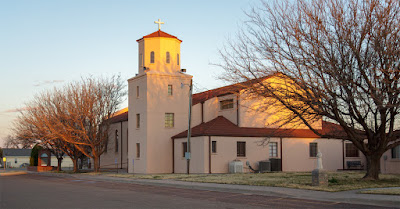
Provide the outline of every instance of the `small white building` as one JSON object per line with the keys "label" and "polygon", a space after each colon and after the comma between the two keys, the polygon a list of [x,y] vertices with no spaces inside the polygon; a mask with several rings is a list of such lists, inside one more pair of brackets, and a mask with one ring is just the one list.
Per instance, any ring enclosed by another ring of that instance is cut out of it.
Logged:
{"label": "small white building", "polygon": [[[31,149],[21,149],[7,148],[3,148],[3,157],[6,157],[6,161],[7,167],[13,168],[17,168],[24,164],[24,167],[28,166],[30,163]],[[62,168],[72,168],[73,166],[72,160],[71,160],[69,156],[64,156],[64,158],[62,162]],[[56,157],[52,155],[51,158],[51,165],[57,167],[58,165],[58,161]]]}
{"label": "small white building", "polygon": [[[323,154],[324,170],[351,169],[362,169],[366,167],[365,157],[349,142],[341,140],[320,138],[302,124],[294,129],[279,129],[270,122],[281,116],[282,112],[270,110],[266,112],[259,108],[263,104],[265,99],[247,99],[246,91],[241,85],[235,84],[195,94],[192,100],[192,127],[190,173],[229,173],[229,162],[240,161],[243,166],[244,172],[250,172],[250,166],[254,169],[259,169],[259,161],[270,161],[272,170],[293,171],[312,171],[316,166],[316,155],[319,149]],[[102,168],[106,167],[127,169],[129,173],[186,173],[187,163],[185,156],[187,139],[189,98],[189,86],[193,77],[181,69],[180,39],[163,31],[159,30],[137,40],[139,54],[138,71],[136,75],[128,80],[129,90],[129,99],[128,108],[120,112],[113,118],[107,153],[101,156],[100,164]],[[400,173],[400,146],[385,153],[382,159],[382,173]],[[323,131],[333,131],[339,134],[344,134],[338,125],[320,120],[312,125]],[[275,77],[265,78],[264,83]]]}

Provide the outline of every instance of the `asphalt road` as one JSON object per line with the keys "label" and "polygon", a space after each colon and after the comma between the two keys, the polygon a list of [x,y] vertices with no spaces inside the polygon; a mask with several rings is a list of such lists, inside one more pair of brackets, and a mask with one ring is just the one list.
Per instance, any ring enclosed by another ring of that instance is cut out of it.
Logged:
{"label": "asphalt road", "polygon": [[326,209],[335,208],[358,208],[362,209],[371,208],[383,208],[379,207],[328,202],[266,196],[250,194],[246,194],[188,189],[160,186],[126,183],[102,181],[82,180],[73,178],[27,174],[28,175],[8,176],[0,176],[0,209],[17,208],[128,208],[188,208],[192,209],[197,208],[269,208],[273,209],[278,208],[322,208]]}

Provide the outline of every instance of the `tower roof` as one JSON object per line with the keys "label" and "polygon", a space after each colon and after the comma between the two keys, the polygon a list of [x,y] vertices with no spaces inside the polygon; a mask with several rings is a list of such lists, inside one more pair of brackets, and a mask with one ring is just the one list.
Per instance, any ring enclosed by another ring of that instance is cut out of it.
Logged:
{"label": "tower roof", "polygon": [[141,38],[135,41],[139,42],[145,38],[163,37],[170,38],[174,38],[181,42],[183,41],[179,39],[175,36],[169,34],[160,30],[156,31]]}

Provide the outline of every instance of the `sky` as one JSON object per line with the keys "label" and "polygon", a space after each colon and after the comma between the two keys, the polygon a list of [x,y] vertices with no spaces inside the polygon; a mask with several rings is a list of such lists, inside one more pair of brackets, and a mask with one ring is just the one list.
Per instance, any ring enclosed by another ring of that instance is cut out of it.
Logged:
{"label": "sky", "polygon": [[[216,78],[223,73],[222,69],[214,65],[221,62],[218,52],[230,39],[234,39],[239,28],[246,19],[244,12],[259,4],[259,0],[206,0],[198,1],[176,0],[150,0],[146,1],[126,0],[34,0],[0,0],[0,144],[1,148],[3,138],[12,133],[11,129],[19,110],[37,94],[66,84],[82,77],[120,75],[125,80],[134,76],[138,70],[138,50],[136,40],[157,30],[159,26],[153,22],[159,19],[166,23],[161,26],[161,30],[177,37],[183,41],[181,45],[181,67],[187,69],[187,73],[194,76],[194,89],[196,93],[222,86],[227,84]],[[126,99],[121,108],[128,106]]]}

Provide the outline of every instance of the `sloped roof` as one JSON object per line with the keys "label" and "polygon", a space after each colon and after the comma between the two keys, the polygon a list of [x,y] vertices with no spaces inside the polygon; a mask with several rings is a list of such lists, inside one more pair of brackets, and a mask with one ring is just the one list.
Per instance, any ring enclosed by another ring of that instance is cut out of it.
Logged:
{"label": "sloped roof", "polygon": [[124,108],[118,111],[109,119],[111,124],[114,123],[122,122],[124,121],[128,121],[128,107]]}
{"label": "sloped roof", "polygon": [[183,41],[179,39],[175,36],[169,34],[160,30],[156,31],[141,38],[135,41],[139,42],[145,38],[163,37],[170,38],[174,38],[181,42]]}
{"label": "sloped roof", "polygon": [[30,156],[31,154],[31,149],[18,149],[4,148],[3,151],[3,156],[7,157],[8,156]]}
{"label": "sloped roof", "polygon": [[275,75],[267,76],[262,78],[249,80],[244,82],[232,84],[232,85],[225,86],[207,91],[198,93],[192,95],[192,105],[196,105],[196,104],[204,102],[212,98],[222,96],[239,92],[239,91],[247,88],[252,85],[256,84],[261,81],[272,77],[276,75],[274,74]]}
{"label": "sloped roof", "polygon": [[[244,137],[282,137],[289,138],[287,137],[296,138],[321,138],[312,131],[308,129],[288,129],[266,128],[258,128],[240,127],[230,121],[222,116],[218,116],[218,117],[210,121],[199,125],[192,128],[191,137],[202,136],[221,136]],[[329,122],[323,121],[322,128],[322,133],[334,133],[338,136],[344,134],[340,126]],[[187,130],[172,137],[173,138],[183,138],[187,137]]]}
{"label": "sloped roof", "polygon": [[116,123],[126,121],[128,121],[128,112],[124,112],[124,113],[117,115],[111,118],[110,119],[110,123],[113,124],[111,123]]}

